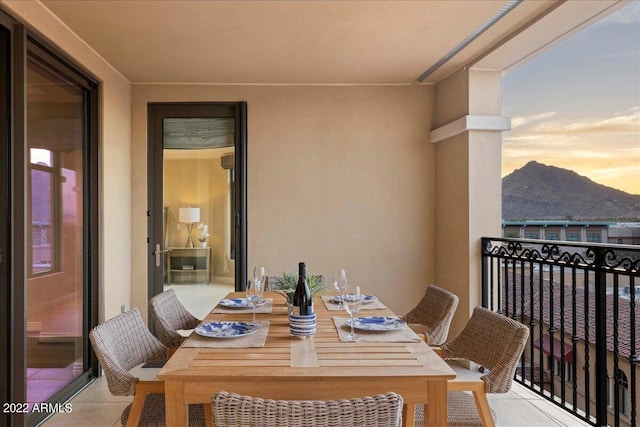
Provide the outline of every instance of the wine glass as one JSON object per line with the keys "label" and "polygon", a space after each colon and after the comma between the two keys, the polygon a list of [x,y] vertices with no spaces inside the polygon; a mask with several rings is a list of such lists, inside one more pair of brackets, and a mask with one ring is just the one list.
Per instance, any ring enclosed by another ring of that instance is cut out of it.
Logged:
{"label": "wine glass", "polygon": [[347,278],[345,269],[335,270],[332,282],[335,289],[342,295],[344,291],[347,286]]}
{"label": "wine glass", "polygon": [[246,291],[246,296],[247,300],[251,303],[253,310],[253,323],[256,323],[256,304],[261,300],[263,293],[263,283],[259,280],[255,280],[253,281],[249,281]]}
{"label": "wine glass", "polygon": [[349,341],[356,341],[356,336],[354,330],[354,316],[359,310],[361,306],[362,302],[362,295],[360,291],[360,287],[346,286],[342,295],[342,300],[343,308],[349,313],[351,320],[351,333],[344,337],[344,340]]}
{"label": "wine glass", "polygon": [[259,282],[263,285],[266,276],[265,269],[264,267],[254,267],[253,274],[253,278],[255,282]]}

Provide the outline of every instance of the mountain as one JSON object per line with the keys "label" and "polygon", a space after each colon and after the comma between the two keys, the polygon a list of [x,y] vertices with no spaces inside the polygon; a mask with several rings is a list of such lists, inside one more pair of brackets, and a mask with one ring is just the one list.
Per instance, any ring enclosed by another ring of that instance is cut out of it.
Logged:
{"label": "mountain", "polygon": [[502,179],[502,211],[504,220],[553,219],[636,221],[640,221],[640,195],[633,195],[595,182],[570,170],[546,165],[532,161]]}

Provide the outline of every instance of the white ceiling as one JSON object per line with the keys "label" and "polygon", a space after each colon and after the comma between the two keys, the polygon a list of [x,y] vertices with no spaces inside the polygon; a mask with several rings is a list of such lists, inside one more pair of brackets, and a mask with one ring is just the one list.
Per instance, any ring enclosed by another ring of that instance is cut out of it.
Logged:
{"label": "white ceiling", "polygon": [[[242,84],[410,84],[508,2],[501,0],[393,1],[168,1],[40,0],[46,7],[110,63],[132,83],[160,82]],[[434,82],[484,54],[561,3],[550,0],[526,0],[428,78],[425,82]],[[609,0],[586,3],[612,4]]]}

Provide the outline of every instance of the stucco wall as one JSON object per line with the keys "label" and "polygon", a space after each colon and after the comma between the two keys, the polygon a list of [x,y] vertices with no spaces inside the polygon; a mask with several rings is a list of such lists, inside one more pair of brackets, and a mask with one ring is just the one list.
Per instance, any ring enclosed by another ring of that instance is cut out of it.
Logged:
{"label": "stucco wall", "polygon": [[[461,300],[451,325],[449,337],[457,335],[466,324],[475,306],[481,305],[481,256],[480,237],[501,235],[501,131],[466,130],[435,144],[436,162],[436,230],[435,241],[436,253],[435,280],[438,285],[456,294]],[[436,119],[438,128],[467,115],[500,115],[501,95],[500,72],[466,69],[453,74],[436,85]]]}
{"label": "stucco wall", "polygon": [[101,274],[100,319],[109,318],[120,312],[120,305],[130,306],[130,291],[131,263],[129,233],[131,229],[130,202],[131,198],[130,185],[130,147],[131,131],[130,124],[131,92],[129,82],[118,73],[97,54],[71,32],[39,2],[1,0],[0,4],[16,17],[38,31],[96,77],[100,82],[100,156],[101,162],[99,175],[100,185],[100,214]]}
{"label": "stucco wall", "polygon": [[335,267],[346,268],[350,281],[379,296],[395,311],[402,314],[412,307],[434,277],[433,220],[434,216],[434,147],[428,142],[433,92],[430,86],[225,86],[203,85],[134,85],[132,92],[132,145],[133,197],[132,258],[133,305],[146,308],[146,209],[147,103],[177,101],[248,101],[248,266],[263,265],[273,274],[296,269],[298,261],[306,261],[310,271],[330,278]]}

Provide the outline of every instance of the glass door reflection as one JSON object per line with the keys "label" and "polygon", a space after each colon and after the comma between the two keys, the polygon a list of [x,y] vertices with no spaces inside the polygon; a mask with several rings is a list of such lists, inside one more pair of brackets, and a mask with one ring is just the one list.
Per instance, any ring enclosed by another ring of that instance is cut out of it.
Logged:
{"label": "glass door reflection", "polygon": [[27,172],[27,231],[27,349],[27,400],[31,403],[44,402],[83,373],[83,303],[85,288],[84,237],[86,232],[84,221],[84,145],[86,120],[85,89],[30,55],[27,64],[27,143],[28,147]]}

